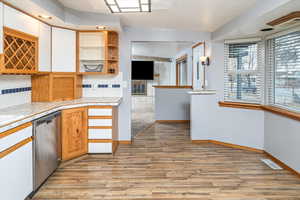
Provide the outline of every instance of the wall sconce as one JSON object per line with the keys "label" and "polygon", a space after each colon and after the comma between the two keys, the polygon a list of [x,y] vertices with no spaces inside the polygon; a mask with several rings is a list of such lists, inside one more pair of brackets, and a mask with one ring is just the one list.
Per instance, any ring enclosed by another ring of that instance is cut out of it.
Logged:
{"label": "wall sconce", "polygon": [[209,57],[205,56],[201,56],[200,58],[201,64],[205,66],[209,66],[210,65],[210,61]]}

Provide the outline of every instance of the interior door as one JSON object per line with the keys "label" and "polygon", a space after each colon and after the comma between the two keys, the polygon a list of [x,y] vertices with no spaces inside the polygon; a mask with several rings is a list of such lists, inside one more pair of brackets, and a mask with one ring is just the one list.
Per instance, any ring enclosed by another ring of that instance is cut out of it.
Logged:
{"label": "interior door", "polygon": [[74,109],[64,110],[62,113],[62,158],[63,160],[67,160],[86,154],[87,152],[88,139],[87,134],[87,109],[85,108],[78,108]]}

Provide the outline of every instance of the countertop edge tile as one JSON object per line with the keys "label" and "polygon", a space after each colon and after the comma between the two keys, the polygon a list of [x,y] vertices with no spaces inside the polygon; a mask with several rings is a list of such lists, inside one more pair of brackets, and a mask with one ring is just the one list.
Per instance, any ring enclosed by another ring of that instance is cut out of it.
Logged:
{"label": "countertop edge tile", "polygon": [[72,101],[52,102],[43,102],[24,104],[10,107],[2,109],[0,109],[0,116],[14,116],[12,120],[2,121],[2,123],[0,119],[0,133],[4,132],[8,130],[16,127],[44,116],[51,113],[62,110],[80,107],[91,106],[119,106],[122,100],[122,97],[101,97],[97,98],[85,98],[77,99]]}

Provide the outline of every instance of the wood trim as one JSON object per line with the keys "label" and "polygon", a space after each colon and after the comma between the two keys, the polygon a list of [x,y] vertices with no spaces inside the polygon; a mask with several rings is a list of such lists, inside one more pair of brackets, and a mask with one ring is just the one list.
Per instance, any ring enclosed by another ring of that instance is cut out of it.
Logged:
{"label": "wood trim", "polygon": [[188,57],[187,53],[186,55],[185,53],[184,55],[176,59],[176,63],[186,61]]}
{"label": "wood trim", "polygon": [[178,85],[174,86],[160,85],[158,86],[152,86],[155,88],[159,88],[174,89],[191,89],[194,87],[190,86],[180,86]]}
{"label": "wood trim", "polygon": [[211,140],[192,140],[193,145],[194,144],[198,144],[211,143]]}
{"label": "wood trim", "polygon": [[254,148],[250,147],[244,146],[228,143],[218,141],[214,140],[192,140],[192,143],[197,144],[210,143],[223,146],[232,148],[237,149],[245,150],[253,152],[262,153],[264,153],[264,150]]}
{"label": "wood trim", "polygon": [[1,74],[1,69],[5,68],[4,67],[4,53],[0,54],[0,72]]}
{"label": "wood trim", "polygon": [[300,113],[295,112],[285,109],[273,106],[264,105],[256,104],[241,103],[235,102],[219,102],[219,106],[224,107],[237,108],[242,109],[261,110],[267,111],[272,113],[287,117],[288,118],[300,121]]}
{"label": "wood trim", "polygon": [[12,134],[16,132],[26,128],[32,126],[32,123],[30,122],[23,124],[17,127],[11,129],[4,132],[0,133],[0,139]]}
{"label": "wood trim", "polygon": [[284,169],[289,171],[300,178],[300,173],[295,170],[284,163],[278,159],[273,156],[269,153],[265,151],[264,150],[264,154],[272,160],[277,164],[283,168]]}
{"label": "wood trim", "polygon": [[262,106],[263,110],[279,115],[287,117],[291,119],[293,119],[299,121],[300,121],[300,113],[295,112],[291,111],[285,109],[272,106]]}
{"label": "wood trim", "polygon": [[159,123],[190,123],[190,120],[157,120],[154,122]]}
{"label": "wood trim", "polygon": [[289,14],[274,20],[268,23],[267,24],[267,25],[272,26],[274,26],[282,24],[289,21],[290,20],[297,18],[300,18],[300,11],[295,11],[297,12],[293,12]]}
{"label": "wood trim", "polygon": [[132,144],[132,141],[130,140],[126,141],[128,140],[124,140],[122,141],[118,141],[119,144],[130,145]]}
{"label": "wood trim", "polygon": [[236,102],[219,102],[219,106],[222,107],[238,108],[243,109],[259,110],[263,110],[262,106],[259,104],[242,103]]}
{"label": "wood trim", "polygon": [[26,139],[7,149],[1,152],[0,153],[0,159],[15,151],[28,143],[34,140],[32,139],[34,138],[30,137]]}
{"label": "wood trim", "polygon": [[21,31],[17,30],[4,26],[3,28],[3,32],[10,35],[20,38],[34,42],[38,41],[38,37],[35,36]]}
{"label": "wood trim", "polygon": [[199,46],[204,45],[205,45],[205,42],[200,42],[192,46],[192,50],[193,49]]}
{"label": "wood trim", "polygon": [[214,140],[192,140],[192,143],[195,144],[201,144],[210,143],[218,145],[225,146],[231,148],[244,150],[252,152],[260,153],[264,154],[280,166],[284,169],[289,171],[300,178],[300,173],[295,170],[287,165],[283,162],[273,156],[269,153],[263,150],[258,149],[250,147],[238,145],[227,143],[222,142]]}
{"label": "wood trim", "polygon": [[111,119],[114,117],[110,116],[88,116],[88,119]]}
{"label": "wood trim", "polygon": [[88,143],[111,143],[114,141],[111,139],[90,139],[89,138]]}
{"label": "wood trim", "polygon": [[264,153],[264,150],[259,149],[245,146],[239,145],[228,143],[218,141],[214,140],[211,140],[210,142],[217,145],[220,145],[233,148],[238,149],[250,151],[260,153]]}
{"label": "wood trim", "polygon": [[111,109],[114,107],[112,106],[88,106],[88,108],[95,109]]}
{"label": "wood trim", "polygon": [[89,126],[88,129],[113,129],[113,127],[111,126]]}
{"label": "wood trim", "polygon": [[119,142],[114,140],[112,143],[112,152],[114,155],[117,150],[119,145]]}

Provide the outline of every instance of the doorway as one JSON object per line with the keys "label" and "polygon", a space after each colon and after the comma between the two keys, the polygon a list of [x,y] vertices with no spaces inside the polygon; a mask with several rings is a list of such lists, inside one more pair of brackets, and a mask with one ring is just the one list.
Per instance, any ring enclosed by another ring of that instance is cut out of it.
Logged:
{"label": "doorway", "polygon": [[188,74],[192,71],[187,68],[188,56],[184,50],[191,48],[192,42],[170,42],[150,41],[148,42],[132,42],[131,57],[131,75],[132,73],[131,82],[132,108],[131,124],[132,122],[132,136],[133,138],[139,133],[143,131],[155,123],[155,104],[156,98],[155,91],[155,87],[160,86],[167,86],[188,85]]}

